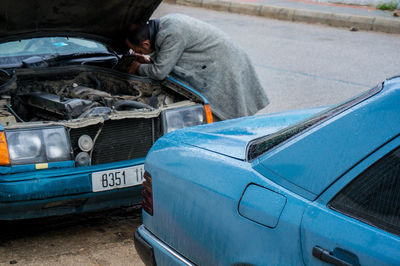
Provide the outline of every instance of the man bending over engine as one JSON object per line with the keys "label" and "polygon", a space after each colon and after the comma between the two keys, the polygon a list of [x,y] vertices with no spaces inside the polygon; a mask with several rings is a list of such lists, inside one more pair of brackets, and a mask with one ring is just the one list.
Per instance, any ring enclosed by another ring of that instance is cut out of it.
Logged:
{"label": "man bending over engine", "polygon": [[138,55],[139,60],[132,63],[129,69],[129,73],[148,77],[158,80],[162,80],[168,75],[192,87],[202,94],[209,100],[213,114],[222,120],[251,115],[268,105],[269,101],[265,92],[246,53],[224,33],[220,30],[199,20],[180,14],[169,14],[157,20],[150,20],[147,24],[134,25],[127,35],[126,43],[135,53],[140,54],[150,55],[151,61],[142,56]]}

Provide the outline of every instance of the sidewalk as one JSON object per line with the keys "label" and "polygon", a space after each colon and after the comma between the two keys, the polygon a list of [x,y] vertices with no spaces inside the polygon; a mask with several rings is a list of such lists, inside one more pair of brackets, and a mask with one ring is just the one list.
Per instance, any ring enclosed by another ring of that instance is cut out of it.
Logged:
{"label": "sidewalk", "polygon": [[214,10],[251,15],[260,16],[277,19],[311,23],[319,23],[337,27],[347,27],[356,30],[368,30],[400,34],[400,17],[393,17],[393,12],[378,10],[372,7],[338,4],[322,3],[305,0],[164,0],[164,2],[174,4],[206,8]]}

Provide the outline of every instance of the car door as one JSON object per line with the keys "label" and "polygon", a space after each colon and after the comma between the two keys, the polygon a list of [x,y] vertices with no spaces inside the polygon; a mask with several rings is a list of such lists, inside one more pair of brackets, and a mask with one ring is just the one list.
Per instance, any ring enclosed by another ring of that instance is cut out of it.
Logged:
{"label": "car door", "polygon": [[341,177],[316,200],[309,205],[303,216],[301,228],[301,238],[304,263],[308,265],[328,264],[341,265],[400,265],[400,142],[398,137],[396,140],[384,146]]}

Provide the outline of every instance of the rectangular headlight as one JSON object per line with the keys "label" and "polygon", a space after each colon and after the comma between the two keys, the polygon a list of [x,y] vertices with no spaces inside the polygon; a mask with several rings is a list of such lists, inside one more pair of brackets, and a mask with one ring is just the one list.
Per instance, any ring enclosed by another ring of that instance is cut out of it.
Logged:
{"label": "rectangular headlight", "polygon": [[195,106],[190,106],[173,109],[162,111],[162,119],[163,133],[165,134],[181,128],[198,125],[207,123],[205,111],[203,105],[193,105]]}
{"label": "rectangular headlight", "polygon": [[50,127],[46,128],[20,129],[6,130],[6,136],[11,164],[26,164],[43,163],[61,161],[71,160],[71,150],[67,132],[64,127]]}

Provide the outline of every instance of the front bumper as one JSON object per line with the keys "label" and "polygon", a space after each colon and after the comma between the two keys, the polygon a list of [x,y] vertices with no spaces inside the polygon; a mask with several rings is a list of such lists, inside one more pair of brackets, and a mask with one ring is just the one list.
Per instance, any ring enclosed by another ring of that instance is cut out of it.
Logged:
{"label": "front bumper", "polygon": [[147,266],[152,265],[182,265],[191,266],[196,265],[191,262],[165,243],[159,239],[142,225],[138,229],[134,236],[135,242],[135,247],[138,253],[142,260]]}
{"label": "front bumper", "polygon": [[16,202],[0,203],[0,220],[7,220],[30,219],[44,217],[57,216],[70,214],[90,212],[103,210],[126,206],[131,206],[140,203],[142,197],[141,196],[142,186],[136,186],[127,188],[104,192],[90,193],[51,198],[42,200],[35,200]]}
{"label": "front bumper", "polygon": [[96,211],[125,206],[130,206],[140,203],[142,186],[141,185],[99,192],[92,192],[91,173],[95,172],[126,167],[141,164],[143,164],[143,159],[128,161],[109,164],[97,165],[92,167],[53,169],[13,174],[0,175],[0,220],[7,220],[26,219]]}

